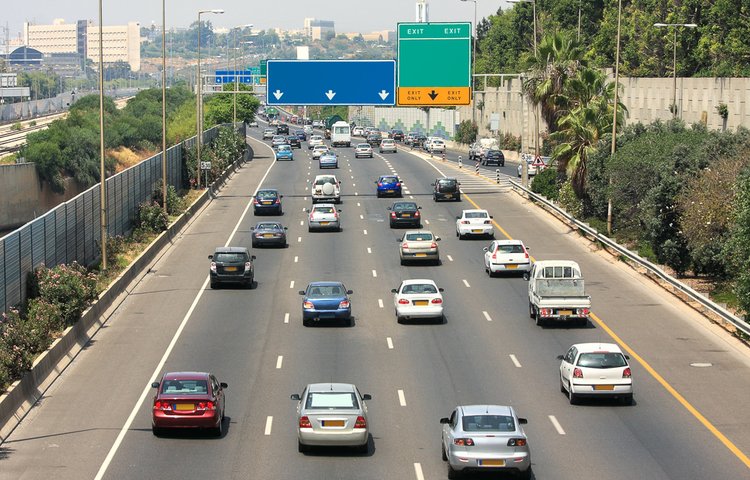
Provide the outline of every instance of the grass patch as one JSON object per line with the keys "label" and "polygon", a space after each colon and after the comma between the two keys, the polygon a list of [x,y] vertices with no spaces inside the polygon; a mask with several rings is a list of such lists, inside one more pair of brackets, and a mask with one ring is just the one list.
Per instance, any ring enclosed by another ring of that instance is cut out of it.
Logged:
{"label": "grass patch", "polygon": [[0,157],[0,164],[7,165],[11,164],[15,164],[17,160],[17,152],[6,156]]}
{"label": "grass patch", "polygon": [[717,282],[710,292],[710,297],[714,302],[727,305],[728,308],[735,310],[739,309],[739,301],[737,296],[735,295],[733,285],[729,282]]}

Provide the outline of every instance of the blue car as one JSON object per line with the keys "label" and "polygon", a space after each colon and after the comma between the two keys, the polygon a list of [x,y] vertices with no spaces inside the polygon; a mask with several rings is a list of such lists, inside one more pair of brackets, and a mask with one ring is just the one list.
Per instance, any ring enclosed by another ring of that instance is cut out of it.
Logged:
{"label": "blue car", "polygon": [[334,152],[329,150],[328,152],[322,154],[319,158],[319,168],[323,169],[324,168],[338,168],[338,160],[337,156]]}
{"label": "blue car", "polygon": [[295,132],[296,137],[297,136],[300,141],[306,141],[307,139],[307,134],[302,130],[298,130],[296,131]]}
{"label": "blue car", "polygon": [[280,145],[275,152],[275,157],[277,161],[282,160],[294,160],[294,157],[292,147],[289,145]]}
{"label": "blue car", "polygon": [[380,177],[376,183],[377,187],[377,197],[379,198],[383,196],[391,196],[402,197],[402,185],[400,179],[394,175],[385,175]]}
{"label": "blue car", "polygon": [[352,325],[351,306],[349,295],[353,294],[353,290],[347,290],[342,282],[313,282],[308,285],[306,289],[298,292],[303,296],[302,312],[304,326],[310,326],[312,322],[318,322],[322,320],[339,320],[348,326]]}

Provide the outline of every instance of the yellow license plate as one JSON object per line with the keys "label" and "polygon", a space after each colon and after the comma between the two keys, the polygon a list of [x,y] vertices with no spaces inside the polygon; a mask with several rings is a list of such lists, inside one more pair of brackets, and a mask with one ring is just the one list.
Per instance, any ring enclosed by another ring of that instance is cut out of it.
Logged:
{"label": "yellow license plate", "polygon": [[412,303],[416,306],[427,306],[429,302],[427,301],[429,300],[416,300]]}
{"label": "yellow license plate", "polygon": [[320,225],[327,225],[330,223],[326,221],[322,221],[324,222],[320,222]]}
{"label": "yellow license plate", "polygon": [[517,265],[515,264],[510,264],[506,265],[506,268],[509,269],[516,269],[517,267]]}
{"label": "yellow license plate", "polygon": [[472,233],[480,233],[483,231],[480,229],[472,229]]}
{"label": "yellow license plate", "polygon": [[571,315],[573,314],[572,310],[559,310],[558,313],[560,315]]}
{"label": "yellow license plate", "polygon": [[426,253],[416,253],[415,256],[418,257],[426,257]]}
{"label": "yellow license plate", "polygon": [[194,404],[178,403],[176,404],[175,405],[175,410],[180,411],[191,411],[195,409],[195,408]]}
{"label": "yellow license plate", "polygon": [[225,267],[225,271],[237,271],[238,269],[237,267],[231,266],[227,266],[229,267]]}
{"label": "yellow license plate", "polygon": [[269,238],[273,237],[273,234],[264,234],[263,237],[265,238]]}
{"label": "yellow license plate", "polygon": [[402,214],[402,217],[406,218],[407,217],[411,217],[411,214]]}
{"label": "yellow license plate", "polygon": [[321,422],[323,427],[344,427],[345,425],[345,421],[343,420],[325,420]]}
{"label": "yellow license plate", "polygon": [[453,195],[451,194],[445,194],[445,198],[452,198]]}
{"label": "yellow license plate", "polygon": [[505,466],[505,460],[501,459],[488,459],[484,460],[480,460],[480,466],[495,467],[500,467]]}
{"label": "yellow license plate", "polygon": [[270,205],[274,202],[269,201],[265,201],[261,203],[264,205]]}
{"label": "yellow license plate", "polygon": [[594,390],[603,391],[609,391],[614,390],[614,385],[595,385],[594,388]]}

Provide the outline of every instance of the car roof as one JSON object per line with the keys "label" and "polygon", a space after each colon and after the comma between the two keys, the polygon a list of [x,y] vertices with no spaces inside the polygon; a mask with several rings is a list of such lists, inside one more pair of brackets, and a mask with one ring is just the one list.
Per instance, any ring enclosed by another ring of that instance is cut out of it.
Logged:
{"label": "car roof", "polygon": [[430,284],[436,286],[437,286],[435,282],[433,280],[429,279],[410,279],[408,280],[404,280],[403,279],[402,284],[406,285],[417,284]]}
{"label": "car roof", "polygon": [[443,178],[439,178],[435,181],[456,181],[458,180],[454,177],[441,177]]}
{"label": "car roof", "polygon": [[332,178],[335,180],[337,180],[336,179],[335,175],[331,174],[323,174],[319,175],[316,175],[315,180],[321,179]]}
{"label": "car roof", "polygon": [[308,287],[317,286],[343,286],[343,282],[333,281],[318,281],[314,282],[310,282],[308,286]]}
{"label": "car roof", "polygon": [[581,343],[572,345],[577,349],[579,353],[607,352],[618,353],[622,353],[622,352],[619,346],[613,343]]}
{"label": "car roof", "polygon": [[261,227],[265,227],[272,226],[272,228],[283,228],[283,227],[280,222],[270,221],[261,221],[256,224],[256,228]]}
{"label": "car roof", "polygon": [[187,372],[168,372],[163,375],[163,380],[188,380],[207,379],[210,373],[204,372],[197,372],[189,371]]}
{"label": "car roof", "polygon": [[364,147],[371,148],[369,144],[367,143],[359,143],[358,145],[357,143],[357,147]]}
{"label": "car roof", "polygon": [[472,213],[477,212],[488,213],[487,210],[483,209],[466,209],[462,210],[462,213]]}
{"label": "car roof", "polygon": [[321,393],[328,392],[356,392],[354,384],[340,383],[316,383],[314,384],[309,384],[307,388],[309,392]]}
{"label": "car roof", "polygon": [[313,210],[321,207],[326,207],[335,208],[336,206],[335,204],[331,203],[318,203],[312,206],[312,208]]}
{"label": "car roof", "polygon": [[408,200],[402,200],[400,201],[395,201],[392,206],[403,204],[414,205],[416,206],[417,205],[416,201]]}
{"label": "car roof", "polygon": [[257,193],[264,192],[271,192],[278,193],[278,189],[274,188],[262,188],[257,191]]}
{"label": "car roof", "polygon": [[387,178],[394,178],[398,179],[398,175],[396,174],[385,174],[387,175],[382,175],[379,177],[380,179]]}
{"label": "car roof", "polygon": [[513,239],[509,240],[494,240],[494,243],[498,245],[523,245],[523,244],[522,240],[516,239]]}
{"label": "car roof", "polygon": [[512,407],[499,405],[467,405],[463,406],[458,406],[463,415],[482,415],[486,414],[495,415],[512,415],[513,411]]}
{"label": "car roof", "polygon": [[248,253],[248,249],[245,247],[235,247],[230,246],[226,247],[216,247],[215,249],[215,253]]}
{"label": "car roof", "polygon": [[418,229],[416,230],[406,230],[403,235],[412,234],[429,234],[435,236],[433,232],[429,230]]}
{"label": "car roof", "polygon": [[580,272],[580,268],[577,262],[568,260],[541,260],[535,262],[536,267],[539,268],[558,266],[577,268]]}

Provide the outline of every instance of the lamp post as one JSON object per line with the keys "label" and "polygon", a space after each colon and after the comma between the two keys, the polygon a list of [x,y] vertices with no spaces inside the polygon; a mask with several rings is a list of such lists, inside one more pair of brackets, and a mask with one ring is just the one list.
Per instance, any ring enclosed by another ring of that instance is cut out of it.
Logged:
{"label": "lamp post", "polygon": [[168,214],[167,201],[167,160],[166,137],[166,53],[165,38],[166,40],[165,4],[166,0],[162,0],[162,87],[162,198],[164,211]]}
{"label": "lamp post", "polygon": [[[236,31],[234,37],[234,76],[233,101],[233,125],[236,124],[237,112],[236,97],[238,88],[237,71],[237,44]],[[242,29],[247,28],[251,28],[255,25],[251,24],[246,24],[234,28],[240,28]]]}
{"label": "lamp post", "polygon": [[106,196],[105,191],[106,185],[105,162],[104,125],[104,74],[103,70],[104,66],[103,57],[103,17],[102,0],[99,0],[98,6],[99,10],[99,30],[98,34],[99,44],[99,99],[100,115],[99,113],[100,127],[100,229],[101,265],[102,270],[107,270],[107,254],[106,250],[107,236],[106,211]]}
{"label": "lamp post", "polygon": [[477,32],[477,0],[460,0],[463,2],[473,1],[474,5],[474,22],[473,26],[474,30],[473,42],[472,65],[472,76],[471,80],[472,94],[472,119],[473,123],[476,123],[476,100],[474,96],[475,85],[474,85],[476,69],[476,54]]}
{"label": "lamp post", "polygon": [[[615,90],[614,94],[612,136],[611,143],[611,156],[614,156],[616,148],[617,110],[618,106],[619,80],[619,63],[620,43],[621,21],[621,12],[622,0],[618,0],[618,13],[616,43],[615,79]],[[607,219],[607,225],[608,235],[612,235],[612,223],[613,209],[611,191],[610,191],[608,200]],[[610,190],[611,190],[612,180],[611,173],[609,179]]]}
{"label": "lamp post", "polygon": [[197,64],[197,87],[196,110],[196,120],[197,130],[196,141],[198,170],[198,185],[200,189],[200,170],[201,154],[202,132],[202,93],[201,70],[200,58],[201,46],[201,14],[206,13],[223,14],[225,10],[219,9],[211,9],[207,10],[198,10],[198,34],[197,53],[198,57]]}
{"label": "lamp post", "polygon": [[673,28],[673,101],[672,108],[673,118],[677,118],[677,93],[676,70],[676,57],[677,35],[677,27],[697,28],[698,24],[688,23],[655,23],[653,26],[657,28],[664,28],[669,27]]}

